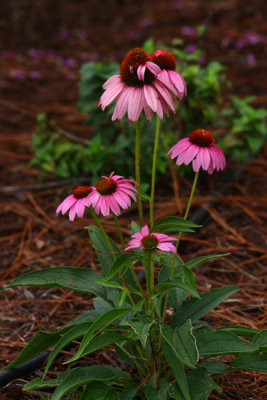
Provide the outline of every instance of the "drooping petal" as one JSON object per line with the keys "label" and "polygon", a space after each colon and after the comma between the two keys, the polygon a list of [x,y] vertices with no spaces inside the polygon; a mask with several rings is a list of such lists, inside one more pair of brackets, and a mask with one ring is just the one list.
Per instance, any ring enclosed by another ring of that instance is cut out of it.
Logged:
{"label": "drooping petal", "polygon": [[129,98],[128,105],[128,115],[130,122],[134,122],[138,120],[144,105],[144,97],[142,88],[134,88],[132,92],[132,94]]}
{"label": "drooping petal", "polygon": [[151,86],[147,84],[145,84],[143,88],[144,90],[144,95],[148,106],[155,112],[157,111],[157,105],[158,101],[157,94],[156,90]]}
{"label": "drooping petal", "polygon": [[99,106],[101,106],[102,110],[104,110],[106,106],[110,104],[121,92],[124,88],[124,84],[121,82],[119,82],[119,83],[115,85],[109,86],[106,90],[102,95],[99,101]]}

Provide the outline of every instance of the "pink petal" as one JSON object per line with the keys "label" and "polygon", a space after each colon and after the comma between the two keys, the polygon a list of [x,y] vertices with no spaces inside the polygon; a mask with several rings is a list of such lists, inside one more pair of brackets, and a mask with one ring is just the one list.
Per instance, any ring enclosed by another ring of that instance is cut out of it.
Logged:
{"label": "pink petal", "polygon": [[142,110],[144,106],[144,100],[143,89],[141,88],[135,88],[133,89],[132,94],[129,99],[128,106],[128,114],[129,120],[134,122],[138,120]]}
{"label": "pink petal", "polygon": [[120,75],[114,75],[110,77],[103,85],[103,89],[107,89],[109,86],[113,86],[119,84],[121,82]]}
{"label": "pink petal", "polygon": [[137,74],[138,78],[140,81],[144,81],[146,68],[146,65],[140,65],[137,70]]}
{"label": "pink petal", "polygon": [[113,86],[109,86],[100,98],[99,105],[101,105],[102,110],[104,110],[106,106],[110,104],[120,93],[124,88],[124,84],[121,82],[119,82],[119,83]]}
{"label": "pink petal", "polygon": [[63,216],[73,204],[77,201],[73,195],[74,194],[71,194],[59,205],[56,211],[56,215],[57,214],[61,211],[62,211]]}
{"label": "pink petal", "polygon": [[143,88],[144,89],[144,93],[145,99],[149,107],[155,112],[156,112],[157,108],[158,100],[156,91],[151,85],[145,84]]}
{"label": "pink petal", "polygon": [[153,84],[159,92],[162,97],[164,98],[165,102],[169,105],[173,112],[175,109],[172,98],[170,94],[166,88],[160,81],[156,80],[155,80],[154,84]]}
{"label": "pink petal", "polygon": [[161,72],[161,68],[156,64],[150,61],[147,61],[146,64],[147,68],[155,75],[157,75]]}
{"label": "pink petal", "polygon": [[184,81],[182,77],[179,73],[175,71],[170,70],[168,71],[171,81],[176,89],[181,93],[183,94],[185,91],[184,85]]}
{"label": "pink petal", "polygon": [[144,225],[146,226],[142,227],[141,232],[142,235],[145,236],[149,234],[149,230],[148,225]]}

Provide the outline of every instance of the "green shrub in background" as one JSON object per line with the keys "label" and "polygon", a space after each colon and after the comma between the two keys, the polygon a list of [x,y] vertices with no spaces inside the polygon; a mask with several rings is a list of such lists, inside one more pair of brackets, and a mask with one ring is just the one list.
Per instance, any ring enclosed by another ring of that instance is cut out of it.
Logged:
{"label": "green shrub in background", "polygon": [[[259,149],[267,132],[265,123],[267,110],[263,109],[255,109],[249,104],[255,97],[247,97],[243,99],[233,96],[228,99],[232,107],[222,110],[223,90],[230,84],[226,79],[224,72],[226,67],[216,61],[203,66],[201,62],[202,53],[198,48],[193,54],[189,54],[182,48],[183,42],[179,39],[173,40],[173,47],[156,46],[153,39],[149,39],[143,46],[146,51],[150,53],[156,48],[160,47],[171,51],[178,59],[177,68],[184,78],[190,95],[183,100],[183,105],[175,115],[162,121],[161,131],[164,133],[159,144],[159,156],[157,166],[157,172],[166,173],[168,161],[163,142],[169,147],[175,143],[181,135],[187,135],[193,130],[200,127],[209,128],[214,133],[213,128],[223,131],[223,135],[215,140],[227,155],[231,155],[240,162],[244,162],[250,154],[255,154]],[[61,138],[55,131],[52,124],[47,121],[44,115],[40,115],[37,120],[38,125],[33,137],[33,156],[32,164],[39,166],[42,175],[46,172],[51,172],[60,177],[73,177],[89,173],[95,183],[99,176],[111,172],[116,167],[116,171],[123,175],[134,176],[133,165],[135,142],[135,127],[128,122],[127,118],[115,123],[110,120],[114,107],[108,107],[104,112],[97,107],[100,96],[103,92],[102,85],[111,76],[119,73],[119,64],[115,63],[88,62],[82,65],[79,87],[79,99],[78,108],[80,112],[88,112],[85,123],[94,129],[94,135],[91,139],[91,145],[87,147]],[[144,185],[143,190],[146,189],[148,178],[151,174],[152,154],[155,127],[153,123],[144,125],[142,129],[142,173]]]}

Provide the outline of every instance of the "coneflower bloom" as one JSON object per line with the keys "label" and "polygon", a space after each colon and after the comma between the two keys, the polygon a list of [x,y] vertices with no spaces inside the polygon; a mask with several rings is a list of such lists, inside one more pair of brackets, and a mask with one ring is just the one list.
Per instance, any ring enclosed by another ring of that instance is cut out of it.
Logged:
{"label": "coneflower bloom", "polygon": [[103,216],[109,215],[111,211],[118,216],[121,212],[120,207],[125,210],[131,206],[131,198],[136,201],[135,193],[132,193],[137,191],[133,184],[137,183],[131,179],[126,179],[122,176],[116,175],[112,172],[109,177],[103,176],[101,180],[96,184],[96,186],[90,194],[88,198],[88,204],[92,206],[95,212],[99,215],[101,211]]}
{"label": "coneflower bloom", "polygon": [[138,120],[143,109],[144,110],[147,120],[151,121],[153,116],[153,112],[156,112],[161,119],[164,113],[169,115],[168,105],[174,113],[175,111],[173,101],[168,89],[157,76],[160,72],[160,67],[151,61],[150,55],[140,48],[135,48],[128,53],[123,60],[120,67],[120,74],[113,76],[106,81],[103,86],[104,92],[100,99],[98,104],[103,110],[116,98],[114,111],[112,118],[113,121],[117,119],[121,120],[127,112],[130,123]]}
{"label": "coneflower bloom", "polygon": [[181,100],[187,93],[187,88],[184,79],[181,74],[176,71],[176,60],[174,56],[171,52],[162,49],[158,49],[151,54],[151,58],[153,62],[159,66],[161,70],[157,76],[158,81],[159,80],[166,86]]}
{"label": "coneflower bloom", "polygon": [[177,239],[162,233],[149,233],[149,229],[147,225],[141,228],[141,232],[138,232],[132,235],[132,239],[129,241],[128,246],[125,250],[131,250],[129,249],[139,248],[145,250],[157,250],[168,251],[176,253],[176,248],[171,241],[176,241]]}
{"label": "coneflower bloom", "polygon": [[88,204],[88,196],[92,191],[94,188],[90,186],[79,186],[74,189],[71,195],[68,196],[58,207],[56,211],[57,216],[61,211],[63,215],[69,210],[69,216],[70,222],[74,220],[76,213],[79,218],[82,218],[84,214],[85,208]]}
{"label": "coneflower bloom", "polygon": [[178,141],[170,150],[168,154],[172,159],[177,157],[176,163],[178,166],[182,164],[188,165],[192,161],[193,169],[196,173],[201,167],[206,171],[210,174],[216,169],[218,171],[224,169],[226,165],[226,161],[225,156],[223,152],[219,147],[214,144],[215,140],[211,133],[204,129],[196,129],[190,134],[189,138],[184,138]]}

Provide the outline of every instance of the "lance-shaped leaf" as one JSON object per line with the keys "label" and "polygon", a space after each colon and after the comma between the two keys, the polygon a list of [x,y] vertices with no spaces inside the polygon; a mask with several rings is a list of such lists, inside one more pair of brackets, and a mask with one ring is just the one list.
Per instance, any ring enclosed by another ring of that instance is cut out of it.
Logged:
{"label": "lance-shaped leaf", "polygon": [[183,365],[172,349],[170,345],[165,341],[163,343],[163,352],[166,359],[171,368],[172,371],[176,379],[176,381],[185,400],[191,400],[190,392],[184,367]]}
{"label": "lance-shaped leaf", "polygon": [[106,298],[106,289],[97,283],[96,281],[102,278],[102,275],[87,268],[63,267],[54,267],[30,272],[20,276],[6,286],[2,291],[18,286],[39,286],[48,288],[57,287],[65,288],[79,292],[92,293],[101,297]]}
{"label": "lance-shaped leaf", "polygon": [[[89,236],[96,250],[97,256],[104,273],[106,275],[110,269],[115,260],[121,255],[120,250],[110,237],[109,239],[113,252],[112,252],[108,245],[104,236],[99,228],[93,225],[89,225],[91,226],[87,226]],[[124,278],[126,282],[136,288],[136,283],[130,271],[126,271]]]}
{"label": "lance-shaped leaf", "polygon": [[266,351],[267,349],[267,330],[262,330],[257,333],[252,340],[252,343],[257,347],[259,351]]}
{"label": "lance-shaped leaf", "polygon": [[146,345],[149,332],[150,329],[153,324],[153,322],[148,323],[144,323],[136,321],[126,321],[122,324],[130,326],[133,330],[133,331],[137,336],[139,338],[144,349],[146,348]]}
{"label": "lance-shaped leaf", "polygon": [[57,400],[61,399],[64,394],[76,388],[87,384],[94,381],[108,382],[112,382],[131,379],[130,375],[126,372],[121,371],[119,368],[114,368],[109,366],[97,365],[83,368],[77,367],[79,368],[72,369],[68,372],[60,376],[59,378],[61,381],[55,391],[53,395],[51,400]]}
{"label": "lance-shaped leaf", "polygon": [[250,371],[267,372],[267,353],[260,354],[256,352],[254,353],[247,353],[239,354],[232,362],[226,372],[228,372],[236,370],[246,370]]}
{"label": "lance-shaped leaf", "polygon": [[237,286],[227,286],[225,287],[213,289],[209,292],[200,295],[200,299],[190,299],[189,301],[185,301],[181,306],[178,312],[174,315],[173,320],[173,326],[182,326],[187,319],[191,319],[193,323],[197,321],[222,302],[228,297],[234,293],[239,289]]}
{"label": "lance-shaped leaf", "polygon": [[219,258],[230,255],[232,253],[225,253],[223,254],[217,254],[205,256],[202,256],[189,261],[182,265],[184,267],[189,268],[187,269],[192,269],[204,262],[214,259]]}
{"label": "lance-shaped leaf", "polygon": [[195,339],[192,333],[192,325],[189,319],[184,325],[179,328],[174,329],[166,324],[162,324],[162,335],[165,342],[170,346],[172,350],[182,363],[194,369],[194,367],[198,360],[198,352]]}
{"label": "lance-shaped leaf", "polygon": [[119,393],[113,389],[108,385],[98,381],[93,381],[87,385],[84,391],[80,400],[86,400],[90,399],[99,400],[119,400]]}
{"label": "lance-shaped leaf", "polygon": [[172,289],[179,288],[186,290],[187,292],[192,294],[193,297],[195,297],[199,298],[200,296],[198,292],[194,286],[188,283],[183,282],[180,280],[169,280],[159,284],[154,288],[154,291],[152,291],[156,294],[160,294],[163,293]]}
{"label": "lance-shaped leaf", "polygon": [[203,330],[201,331],[196,331],[195,336],[197,341],[197,345],[200,355],[205,356],[213,356],[227,354],[232,354],[248,352],[252,352],[257,350],[256,346],[249,342],[242,340],[238,337],[232,333],[219,330]]}
{"label": "lance-shaped leaf", "polygon": [[154,232],[159,231],[164,233],[165,232],[177,232],[181,231],[186,232],[194,232],[194,228],[198,228],[201,225],[197,225],[191,222],[175,216],[169,216],[171,217],[166,217],[156,222],[153,226],[151,233]]}
{"label": "lance-shaped leaf", "polygon": [[101,281],[101,282],[105,282],[109,280],[115,276],[113,275],[119,274],[120,276],[120,272],[123,271],[125,272],[125,266],[129,265],[129,264],[132,260],[136,258],[135,254],[122,254],[114,261],[111,267],[105,275],[105,276]]}
{"label": "lance-shaped leaf", "polygon": [[220,327],[216,329],[219,330],[230,332],[238,336],[247,337],[251,337],[253,338],[259,331],[256,329],[239,325],[232,325],[230,326]]}
{"label": "lance-shaped leaf", "polygon": [[103,314],[93,323],[85,334],[83,338],[82,342],[76,354],[69,360],[65,363],[69,363],[74,361],[80,358],[84,353],[84,351],[86,347],[93,338],[95,336],[99,333],[106,327],[111,324],[115,321],[120,318],[124,315],[132,311],[132,309],[130,308],[121,308],[117,309],[112,309],[107,311]]}

